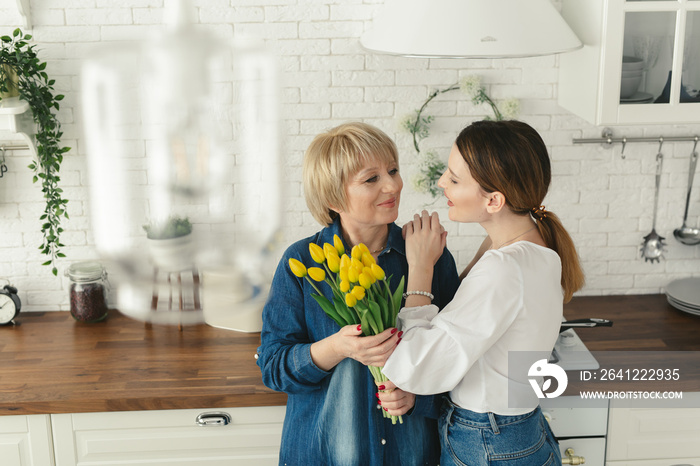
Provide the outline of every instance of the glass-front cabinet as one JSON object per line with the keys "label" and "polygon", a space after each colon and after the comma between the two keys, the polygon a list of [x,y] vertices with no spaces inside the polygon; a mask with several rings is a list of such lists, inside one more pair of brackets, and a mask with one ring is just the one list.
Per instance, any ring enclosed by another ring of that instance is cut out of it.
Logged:
{"label": "glass-front cabinet", "polygon": [[559,105],[597,125],[692,123],[700,121],[700,0],[562,0],[562,15],[584,43],[583,49],[560,56]]}

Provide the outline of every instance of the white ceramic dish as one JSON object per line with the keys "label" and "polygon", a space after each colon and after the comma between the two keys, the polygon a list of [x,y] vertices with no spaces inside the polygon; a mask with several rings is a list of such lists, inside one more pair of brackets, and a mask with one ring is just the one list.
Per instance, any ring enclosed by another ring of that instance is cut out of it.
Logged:
{"label": "white ceramic dish", "polygon": [[666,286],[666,294],[675,301],[686,306],[700,309],[700,277],[687,277],[689,278],[678,279],[671,282]]}
{"label": "white ceramic dish", "polygon": [[670,305],[675,308],[679,310],[693,315],[697,315],[700,316],[700,309],[691,307],[689,307],[680,303],[679,303],[668,296],[667,295],[667,300]]}
{"label": "white ceramic dish", "polygon": [[630,97],[626,98],[621,98],[620,101],[630,103],[642,103],[651,102],[653,99],[653,95],[647,93],[641,92],[637,92]]}
{"label": "white ceramic dish", "polygon": [[644,61],[640,58],[632,56],[623,56],[622,69],[623,71],[634,70],[642,70],[644,65]]}
{"label": "white ceramic dish", "polygon": [[628,77],[621,77],[621,83],[620,98],[628,98],[632,96],[637,92],[642,79],[641,74],[640,76]]}
{"label": "white ceramic dish", "polygon": [[641,77],[643,73],[643,70],[631,70],[627,71],[623,70],[621,73],[621,77],[623,78],[630,77]]}

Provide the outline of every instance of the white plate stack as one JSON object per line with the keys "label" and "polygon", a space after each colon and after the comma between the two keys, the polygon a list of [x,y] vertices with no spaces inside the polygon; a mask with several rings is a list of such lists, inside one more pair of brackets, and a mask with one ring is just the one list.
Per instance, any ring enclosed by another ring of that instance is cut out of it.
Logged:
{"label": "white plate stack", "polygon": [[700,315],[700,277],[691,277],[689,278],[678,279],[669,283],[666,287],[666,291],[667,301],[675,308],[688,313],[696,315]]}

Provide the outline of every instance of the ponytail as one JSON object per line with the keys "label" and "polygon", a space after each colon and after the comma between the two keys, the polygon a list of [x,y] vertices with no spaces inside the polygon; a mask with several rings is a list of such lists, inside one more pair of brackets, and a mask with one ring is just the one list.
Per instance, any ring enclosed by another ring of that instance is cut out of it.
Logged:
{"label": "ponytail", "polygon": [[562,224],[557,215],[549,211],[545,211],[543,206],[532,210],[539,232],[547,246],[558,254],[560,258],[562,266],[562,270],[561,283],[564,294],[564,303],[569,302],[575,292],[582,288],[585,282],[584,274],[580,264],[579,257],[572,239]]}

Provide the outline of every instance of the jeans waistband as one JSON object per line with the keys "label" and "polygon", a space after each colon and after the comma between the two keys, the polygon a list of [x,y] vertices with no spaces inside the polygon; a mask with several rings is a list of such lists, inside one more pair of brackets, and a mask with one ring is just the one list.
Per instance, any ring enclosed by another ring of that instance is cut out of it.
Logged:
{"label": "jeans waistband", "polygon": [[445,412],[447,422],[451,425],[455,422],[469,425],[476,428],[487,428],[492,430],[496,433],[499,433],[499,426],[504,426],[524,421],[538,415],[541,411],[539,406],[532,411],[521,415],[501,415],[490,412],[482,413],[473,411],[456,406],[448,397],[443,397],[443,409]]}

